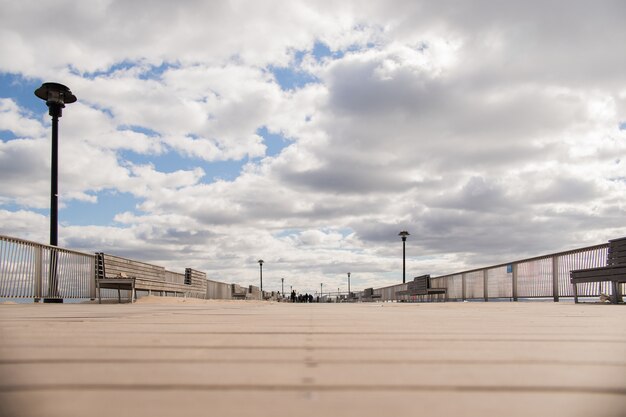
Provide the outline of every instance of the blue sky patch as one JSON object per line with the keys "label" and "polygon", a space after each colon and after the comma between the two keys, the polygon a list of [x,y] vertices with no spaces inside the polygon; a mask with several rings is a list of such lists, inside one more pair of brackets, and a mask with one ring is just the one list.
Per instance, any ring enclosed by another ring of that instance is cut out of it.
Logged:
{"label": "blue sky patch", "polygon": [[337,229],[333,229],[336,231],[340,233],[344,238],[348,236],[353,233],[354,233],[354,230],[351,228],[341,228]]}
{"label": "blue sky patch", "polygon": [[267,148],[266,152],[266,156],[272,157],[277,155],[281,153],[283,149],[287,147],[292,142],[280,134],[270,133],[267,128],[264,126],[258,129],[257,129],[256,133],[264,139],[264,143]]}
{"label": "blue sky patch", "polygon": [[203,169],[205,173],[202,183],[211,183],[219,180],[232,181],[238,177],[242,168],[247,161],[220,161],[208,162],[199,158],[195,158],[181,155],[175,152],[170,152],[160,155],[149,155],[137,154],[131,151],[122,151],[118,153],[120,159],[132,162],[134,164],[139,165],[152,164],[158,172],[170,173],[182,170],[189,171],[199,168]]}
{"label": "blue sky patch", "polygon": [[13,140],[18,138],[12,131],[6,130],[2,130],[0,127],[0,140],[5,141]]}
{"label": "blue sky patch", "polygon": [[37,109],[47,113],[47,108],[45,102],[34,95],[34,91],[42,85],[42,81],[38,79],[32,79],[23,77],[19,75],[4,73],[0,73],[0,84],[3,88],[0,97],[5,98],[9,98],[16,102],[21,108],[30,109]]}
{"label": "blue sky patch", "polygon": [[308,84],[319,82],[319,80],[314,76],[308,73],[295,68],[287,67],[270,67],[269,69],[272,73],[283,91],[300,89]]}
{"label": "blue sky patch", "polygon": [[295,236],[299,235],[302,231],[301,229],[283,229],[278,232],[273,234],[274,237],[279,238],[283,238],[291,236]]}
{"label": "blue sky patch", "polygon": [[113,65],[105,70],[100,70],[92,72],[81,72],[73,67],[70,67],[70,72],[83,78],[93,80],[99,77],[106,77],[117,72],[130,70],[134,68],[139,67],[143,69],[138,75],[138,78],[144,80],[160,79],[163,73],[170,69],[179,67],[179,65],[165,62],[159,65],[147,65],[141,62],[122,61]]}
{"label": "blue sky patch", "polygon": [[[74,200],[65,203],[65,207],[59,208],[59,223],[67,225],[78,225],[82,226],[93,225],[110,225],[115,223],[113,219],[116,214],[128,211],[135,212],[135,206],[141,202],[129,193],[122,193],[110,190],[106,190],[94,194],[98,197],[97,203],[93,203]],[[46,209],[45,215],[50,215]]]}
{"label": "blue sky patch", "polygon": [[12,212],[17,212],[21,210],[25,210],[49,217],[50,212],[50,208],[41,208],[27,207],[13,203],[8,203],[4,204],[0,203],[0,209],[6,210]]}
{"label": "blue sky patch", "polygon": [[316,42],[313,49],[312,53],[315,58],[319,61],[320,61],[325,58],[333,56],[333,54],[329,47],[325,44],[320,42]]}
{"label": "blue sky patch", "polygon": [[140,74],[139,78],[143,80],[147,80],[160,79],[162,75],[170,69],[175,68],[179,68],[179,65],[175,64],[167,63],[162,63],[161,65],[157,66],[152,65],[148,67],[148,69]]}
{"label": "blue sky patch", "polygon": [[151,129],[139,126],[129,125],[122,125],[117,128],[117,130],[122,131],[132,131],[138,133],[140,133],[150,137],[156,137],[160,136],[159,133]]}
{"label": "blue sky patch", "polygon": [[318,62],[328,57],[337,58],[343,57],[343,52],[334,52],[325,44],[317,41],[311,51],[300,50],[295,52],[293,61],[289,67],[278,67],[270,66],[268,69],[274,76],[280,87],[284,90],[293,90],[301,88],[312,83],[318,83],[319,79],[313,75],[301,69],[302,61],[307,53],[311,53]]}

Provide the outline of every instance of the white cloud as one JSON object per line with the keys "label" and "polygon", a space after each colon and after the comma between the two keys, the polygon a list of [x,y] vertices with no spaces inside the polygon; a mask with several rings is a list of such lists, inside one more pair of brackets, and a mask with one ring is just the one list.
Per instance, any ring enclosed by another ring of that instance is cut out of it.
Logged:
{"label": "white cloud", "polygon": [[33,119],[11,99],[0,98],[0,127],[2,130],[11,131],[15,136],[29,138],[39,137],[44,134],[45,130],[41,124]]}
{"label": "white cloud", "polygon": [[42,139],[15,139],[5,142],[0,140],[0,178],[2,178],[2,189],[0,200],[3,204],[15,203],[29,207],[41,208],[49,206],[49,189],[50,161],[49,163],[50,142]]}

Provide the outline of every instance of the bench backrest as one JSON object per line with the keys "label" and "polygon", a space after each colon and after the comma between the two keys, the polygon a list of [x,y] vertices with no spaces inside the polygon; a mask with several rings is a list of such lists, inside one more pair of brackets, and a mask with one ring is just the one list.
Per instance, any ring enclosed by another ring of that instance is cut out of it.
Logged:
{"label": "bench backrest", "polygon": [[617,239],[609,240],[609,246],[607,254],[607,266],[618,265],[626,265],[626,237]]}
{"label": "bench backrest", "polygon": [[427,290],[429,287],[429,283],[430,275],[424,275],[422,276],[416,277],[411,281],[407,284],[407,290],[412,293],[420,295],[421,294],[427,294]]}
{"label": "bench backrest", "polygon": [[239,285],[237,284],[231,284],[231,288],[232,294],[245,294],[246,292],[246,290]]}
{"label": "bench backrest", "polygon": [[106,273],[104,259],[104,253],[100,252],[96,252],[95,262],[96,264],[96,278],[99,279],[103,279],[106,277]]}

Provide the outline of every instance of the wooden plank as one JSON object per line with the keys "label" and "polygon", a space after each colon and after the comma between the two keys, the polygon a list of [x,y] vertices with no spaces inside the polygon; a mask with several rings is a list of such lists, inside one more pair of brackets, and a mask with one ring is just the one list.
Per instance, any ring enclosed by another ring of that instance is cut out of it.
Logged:
{"label": "wooden plank", "polygon": [[604,275],[600,276],[580,277],[571,277],[570,282],[574,284],[579,283],[604,282],[610,282],[608,281],[617,282],[626,282],[626,275]]}
{"label": "wooden plank", "polygon": [[609,243],[612,244],[626,244],[626,237],[620,237],[622,238],[618,238],[609,240]]}
{"label": "wooden plank", "polygon": [[626,264],[626,236],[625,238],[615,239],[609,241],[609,247],[607,253],[607,265],[617,265]]}
{"label": "wooden plank", "polygon": [[580,270],[575,270],[570,272],[570,278],[580,278],[597,276],[626,275],[626,265],[622,266],[610,266],[599,268]]}
{"label": "wooden plank", "polygon": [[141,290],[175,292],[189,294],[198,294],[202,298],[206,297],[208,287],[205,272],[191,270],[191,283],[185,284],[185,274],[177,272],[169,271],[162,267],[142,262],[105,254],[104,259],[105,267],[107,276],[115,276],[119,274],[123,274],[137,279],[137,289]]}
{"label": "wooden plank", "polygon": [[610,277],[604,276],[602,277],[595,277],[581,278],[577,279],[575,278],[571,279],[571,283],[574,284],[590,283],[605,282],[620,282],[625,283],[626,281],[626,277]]}
{"label": "wooden plank", "polygon": [[607,266],[592,268],[580,269],[576,270],[572,270],[571,269],[570,274],[577,274],[598,271],[622,271],[621,273],[626,270],[626,265],[610,265],[612,266]]}
{"label": "wooden plank", "polygon": [[607,257],[607,265],[626,265],[626,250],[625,252],[615,253],[608,256]]}

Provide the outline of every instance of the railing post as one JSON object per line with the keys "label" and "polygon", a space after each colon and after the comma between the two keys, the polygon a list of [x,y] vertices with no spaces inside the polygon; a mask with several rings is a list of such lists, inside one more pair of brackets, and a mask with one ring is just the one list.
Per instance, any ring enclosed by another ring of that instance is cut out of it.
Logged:
{"label": "railing post", "polygon": [[42,272],[43,274],[42,267],[42,246],[38,245],[34,247],[35,254],[34,255],[35,268],[34,269],[34,302],[40,302],[42,295]]}
{"label": "railing post", "polygon": [[518,279],[518,264],[513,262],[512,267],[512,291],[513,301],[518,301],[518,287],[517,283]]}
{"label": "railing post", "polygon": [[462,273],[464,274],[461,274],[462,280],[462,300],[465,301],[466,299],[466,274]]}
{"label": "railing post", "polygon": [[98,255],[96,254],[93,260],[93,262],[91,262],[91,279],[89,283],[90,287],[89,288],[90,299],[95,301],[96,295],[96,267],[97,257]]}
{"label": "railing post", "polygon": [[483,271],[483,276],[484,296],[484,301],[487,302],[488,302],[488,296],[489,298],[488,289],[488,271],[489,270],[485,269]]}
{"label": "railing post", "polygon": [[559,268],[558,257],[559,256],[556,255],[552,256],[552,272],[553,288],[553,292],[554,302],[558,302],[559,300]]}

